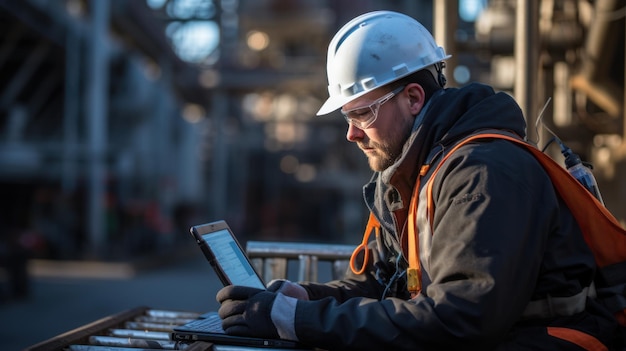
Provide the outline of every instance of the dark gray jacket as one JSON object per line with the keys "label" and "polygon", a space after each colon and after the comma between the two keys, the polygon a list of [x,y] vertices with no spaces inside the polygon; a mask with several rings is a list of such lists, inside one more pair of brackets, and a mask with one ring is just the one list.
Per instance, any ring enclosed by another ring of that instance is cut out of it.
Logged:
{"label": "dark gray jacket", "polygon": [[[554,190],[548,176],[532,155],[518,146],[503,140],[482,141],[462,147],[442,167],[434,179],[433,196],[435,207],[433,224],[424,219],[425,191],[420,191],[418,221],[423,290],[416,298],[410,299],[406,291],[406,255],[398,255],[406,246],[406,221],[413,187],[421,166],[432,159],[434,169],[442,153],[464,137],[483,129],[499,129],[525,136],[525,122],[518,106],[511,97],[483,85],[474,84],[460,89],[447,89],[434,95],[420,115],[402,156],[395,165],[381,173],[376,173],[364,189],[364,197],[368,207],[382,225],[384,233],[370,246],[374,259],[369,264],[369,271],[358,276],[349,272],[344,280],[322,284],[304,284],[312,301],[299,301],[296,308],[295,331],[299,339],[325,349],[358,350],[403,350],[494,349],[499,345],[523,343],[540,334],[546,339],[545,325],[574,326],[603,339],[612,329],[611,319],[583,312],[555,312],[548,316],[537,316],[527,309],[531,301],[546,302],[548,298],[580,296],[593,281],[594,261],[571,214]],[[548,338],[540,345],[548,350],[556,348]]]}

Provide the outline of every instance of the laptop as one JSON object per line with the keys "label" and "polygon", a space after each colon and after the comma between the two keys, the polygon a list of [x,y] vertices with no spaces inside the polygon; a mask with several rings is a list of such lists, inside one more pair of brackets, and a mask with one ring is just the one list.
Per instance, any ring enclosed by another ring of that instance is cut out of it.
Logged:
{"label": "laptop", "polygon": [[[260,275],[256,271],[228,225],[224,220],[214,222],[191,227],[190,231],[205,256],[215,271],[221,282],[225,285],[240,285],[253,287],[265,290],[265,284]],[[197,319],[180,326],[174,327],[171,336],[172,340],[179,341],[205,341],[220,344],[269,348],[290,349],[299,349],[307,348],[295,341],[282,339],[271,339],[251,337],[235,336],[226,334],[222,328],[222,322],[216,311],[211,311],[202,315]]]}

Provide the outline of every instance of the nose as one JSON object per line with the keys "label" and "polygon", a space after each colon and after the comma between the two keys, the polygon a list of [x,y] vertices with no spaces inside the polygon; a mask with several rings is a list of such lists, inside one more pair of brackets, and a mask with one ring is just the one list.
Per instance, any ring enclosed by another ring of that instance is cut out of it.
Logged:
{"label": "nose", "polygon": [[351,124],[349,124],[348,129],[346,135],[346,139],[351,142],[355,142],[363,139],[364,135],[364,131],[361,129]]}

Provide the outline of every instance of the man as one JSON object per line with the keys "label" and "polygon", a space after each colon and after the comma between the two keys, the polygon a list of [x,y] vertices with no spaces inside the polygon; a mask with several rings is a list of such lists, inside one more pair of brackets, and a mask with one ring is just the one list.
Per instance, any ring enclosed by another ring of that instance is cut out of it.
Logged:
{"label": "man", "polygon": [[[343,280],[322,284],[273,281],[267,291],[228,285],[217,294],[224,329],[229,333],[259,336],[278,336],[329,350],[468,350],[483,349],[583,350],[580,345],[604,346],[609,343],[615,329],[613,319],[586,297],[594,275],[594,260],[571,213],[556,193],[548,175],[529,152],[505,140],[480,141],[460,147],[440,168],[432,183],[433,212],[427,216],[428,199],[425,185],[445,152],[464,138],[485,129],[525,136],[525,121],[518,106],[511,97],[475,83],[460,89],[444,89],[443,63],[448,57],[425,28],[412,18],[395,12],[379,11],[357,17],[342,28],[330,43],[328,55],[329,98],[317,114],[327,114],[340,108],[349,125],[346,137],[363,151],[375,173],[364,189],[364,198],[371,215],[362,251],[355,255],[352,268]],[[419,269],[411,266],[411,250],[418,250]],[[367,234],[373,228],[380,232],[368,246]],[[575,338],[562,336],[562,330],[574,331]]]}

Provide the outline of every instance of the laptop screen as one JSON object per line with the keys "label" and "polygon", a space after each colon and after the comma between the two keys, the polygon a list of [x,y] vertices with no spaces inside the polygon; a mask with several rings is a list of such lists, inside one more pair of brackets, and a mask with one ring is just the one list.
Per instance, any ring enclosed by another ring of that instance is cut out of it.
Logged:
{"label": "laptop screen", "polygon": [[265,289],[264,285],[250,264],[247,258],[233,238],[228,229],[221,229],[215,232],[201,235],[215,256],[216,260],[222,268],[224,272],[235,285],[239,285],[253,287],[261,289]]}

